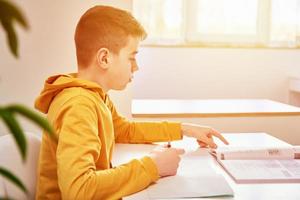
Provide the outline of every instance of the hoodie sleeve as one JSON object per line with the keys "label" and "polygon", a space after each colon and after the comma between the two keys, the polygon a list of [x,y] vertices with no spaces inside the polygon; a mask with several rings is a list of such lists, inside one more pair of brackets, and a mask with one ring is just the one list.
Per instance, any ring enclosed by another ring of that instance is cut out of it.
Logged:
{"label": "hoodie sleeve", "polygon": [[159,122],[133,122],[129,121],[118,113],[112,102],[109,99],[109,107],[111,111],[113,119],[114,127],[116,142],[121,143],[138,143],[159,142],[166,141],[181,140],[182,138],[181,127],[181,123],[177,122],[169,122],[165,121]]}
{"label": "hoodie sleeve", "polygon": [[89,101],[86,97],[73,99],[64,104],[58,115],[57,119],[60,124],[58,132],[59,137],[56,154],[57,164],[58,184],[62,195],[62,199],[117,199],[141,190],[158,179],[158,174],[156,166],[150,157],[145,157],[139,160],[133,160],[128,163],[111,169],[97,170],[101,165],[105,166],[110,161],[103,160],[99,163],[107,149],[98,134],[102,125],[98,123],[98,116],[97,111],[91,103],[85,103]]}

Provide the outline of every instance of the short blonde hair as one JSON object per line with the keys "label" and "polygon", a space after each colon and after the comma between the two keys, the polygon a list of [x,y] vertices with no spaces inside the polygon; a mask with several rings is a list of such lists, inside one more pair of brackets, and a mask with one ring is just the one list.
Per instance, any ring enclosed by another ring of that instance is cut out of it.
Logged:
{"label": "short blonde hair", "polygon": [[127,11],[108,6],[95,6],[86,11],[80,19],[77,25],[75,33],[75,42],[76,48],[77,62],[79,67],[87,67],[90,63],[92,58],[100,48],[107,48],[114,53],[118,54],[120,49],[126,45],[129,36],[137,37],[141,39],[141,40],[145,39],[147,35],[146,32],[140,23]]}

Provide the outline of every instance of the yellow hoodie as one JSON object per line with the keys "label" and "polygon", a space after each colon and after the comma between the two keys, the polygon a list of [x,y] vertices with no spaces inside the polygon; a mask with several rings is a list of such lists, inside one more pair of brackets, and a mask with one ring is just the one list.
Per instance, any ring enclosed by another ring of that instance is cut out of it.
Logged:
{"label": "yellow hoodie", "polygon": [[159,178],[157,169],[153,161],[150,157],[146,156],[139,160],[135,159],[126,164],[112,168],[111,165],[112,154],[115,142],[126,143],[140,143],[158,141],[165,141],[181,139],[180,123],[175,123],[163,122],[159,123],[151,122],[129,122],[118,114],[108,95],[104,93],[97,83],[77,78],[75,73],[69,75],[60,75],[49,77],[46,81],[43,90],[35,103],[35,107],[42,112],[47,114],[48,120],[53,126],[57,135],[58,141],[51,140],[47,134],[43,134],[43,138],[40,153],[38,175],[38,179],[36,199],[46,199],[57,200],[61,199],[72,200],[78,199],[82,200],[95,199],[118,199],[124,196],[140,191]]}

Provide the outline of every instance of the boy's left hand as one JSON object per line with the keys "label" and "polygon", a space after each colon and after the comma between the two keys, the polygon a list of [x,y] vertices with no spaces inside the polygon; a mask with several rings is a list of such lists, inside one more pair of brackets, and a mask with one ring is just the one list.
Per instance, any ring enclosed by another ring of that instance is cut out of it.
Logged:
{"label": "boy's left hand", "polygon": [[217,131],[212,128],[205,126],[195,125],[197,124],[182,123],[181,128],[182,134],[189,137],[193,137],[196,138],[200,146],[201,147],[205,147],[209,146],[211,148],[217,148],[217,146],[214,142],[213,137],[214,136],[220,139],[223,143],[228,144],[229,144],[227,140]]}

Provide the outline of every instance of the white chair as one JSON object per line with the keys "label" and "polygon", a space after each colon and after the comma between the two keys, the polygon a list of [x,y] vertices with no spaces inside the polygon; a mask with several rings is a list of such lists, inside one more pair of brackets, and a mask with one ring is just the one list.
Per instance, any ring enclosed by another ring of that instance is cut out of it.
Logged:
{"label": "white chair", "polygon": [[0,166],[6,168],[19,178],[23,183],[26,187],[28,191],[28,195],[27,195],[12,183],[4,178],[0,176],[0,197],[9,197],[13,199],[22,200],[30,200],[35,198],[36,178],[39,153],[41,141],[41,138],[35,134],[26,132],[27,146],[28,147],[27,152],[27,157],[26,162],[23,162],[18,148],[11,134],[0,136]]}

